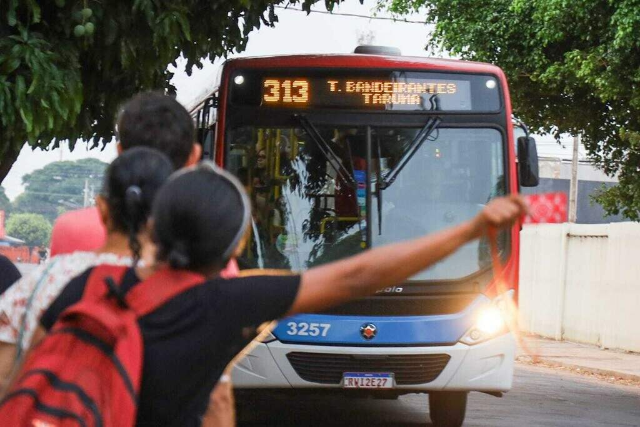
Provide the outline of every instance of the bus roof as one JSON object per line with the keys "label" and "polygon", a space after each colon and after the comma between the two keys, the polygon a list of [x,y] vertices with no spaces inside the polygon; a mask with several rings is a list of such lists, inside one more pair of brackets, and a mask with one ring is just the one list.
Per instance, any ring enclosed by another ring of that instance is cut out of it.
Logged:
{"label": "bus roof", "polygon": [[451,59],[447,59],[423,57],[373,55],[360,54],[306,54],[302,55],[285,55],[235,58],[229,59],[222,63],[217,73],[217,77],[214,84],[190,102],[185,105],[192,115],[218,87],[221,80],[222,72],[232,71],[241,68],[303,68],[307,67],[314,68],[372,68],[405,69],[423,69],[427,68],[434,71],[453,72],[484,73],[496,75],[504,85],[506,79],[501,69],[494,65],[484,63]]}
{"label": "bus roof", "polygon": [[490,64],[452,59],[431,58],[427,57],[395,56],[355,54],[308,54],[306,55],[290,55],[255,57],[233,58],[226,61],[222,66],[230,68],[292,67],[348,68],[352,67],[359,68],[413,68],[420,69],[427,68],[440,71],[451,71],[481,73],[502,74],[500,68]]}

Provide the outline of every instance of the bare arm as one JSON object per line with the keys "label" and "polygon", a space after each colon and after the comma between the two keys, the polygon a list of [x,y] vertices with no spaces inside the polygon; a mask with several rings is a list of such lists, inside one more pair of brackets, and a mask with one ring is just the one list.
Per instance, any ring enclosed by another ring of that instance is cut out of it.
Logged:
{"label": "bare arm", "polygon": [[0,342],[0,391],[5,389],[8,384],[9,378],[15,361],[16,351],[16,345],[12,343]]}
{"label": "bare arm", "polygon": [[47,332],[40,324],[36,329],[32,338],[32,340],[29,349],[25,355],[25,358],[31,351],[34,348],[43,340],[47,333]]}
{"label": "bare arm", "polygon": [[509,227],[526,212],[526,205],[520,197],[514,196],[496,199],[489,203],[476,218],[453,228],[405,242],[375,248],[350,258],[311,269],[303,273],[300,288],[293,304],[287,315],[298,313],[317,311],[343,302],[370,294],[381,288],[397,284],[448,256],[464,244],[481,236],[489,227],[502,228]]}
{"label": "bare arm", "polygon": [[[33,336],[29,349],[22,355],[21,359],[16,362],[18,364],[12,365],[12,369],[9,370],[6,377],[3,382],[2,387],[0,387],[0,398],[4,397],[9,388],[14,380],[16,375],[20,372],[24,363],[28,358],[32,351],[43,339],[46,335],[46,330],[42,326],[38,326]],[[14,345],[13,348],[14,356],[16,347]]]}
{"label": "bare arm", "polygon": [[234,395],[233,386],[231,382],[231,375],[232,365],[230,364],[210,394],[207,410],[202,419],[201,427],[232,427],[236,426],[235,402]]}
{"label": "bare arm", "polygon": [[291,270],[275,269],[248,269],[246,270],[242,270],[238,273],[238,277],[266,276],[275,276],[292,275],[297,274]]}

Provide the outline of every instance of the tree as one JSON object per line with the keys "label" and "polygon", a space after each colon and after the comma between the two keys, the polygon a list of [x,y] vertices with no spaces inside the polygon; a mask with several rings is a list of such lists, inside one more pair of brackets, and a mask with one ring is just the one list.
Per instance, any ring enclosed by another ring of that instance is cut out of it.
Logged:
{"label": "tree", "polygon": [[9,199],[6,195],[4,187],[0,187],[0,211],[4,211],[5,213],[5,217],[7,217],[10,213],[12,209],[11,201]]}
{"label": "tree", "polygon": [[619,184],[598,194],[596,198],[608,214],[621,214],[632,220],[640,220],[640,47],[640,6],[634,0],[572,0],[380,0],[380,6],[400,15],[415,11],[425,11],[427,23],[436,25],[428,45],[431,51],[443,49],[461,58],[498,64],[508,76],[515,113],[535,130],[554,133],[557,138],[561,133],[580,134],[592,161],[609,176],[618,176]]}
{"label": "tree", "polygon": [[23,176],[22,181],[25,186],[25,190],[14,202],[14,211],[25,213],[36,213],[42,215],[52,223],[60,213],[66,210],[83,207],[85,200],[85,185],[87,185],[87,190],[95,192],[100,190],[104,173],[107,164],[96,159],[83,159],[76,161],[60,161],[49,163],[43,168]]}
{"label": "tree", "polygon": [[44,247],[48,246],[51,234],[52,226],[43,215],[24,213],[12,215],[7,222],[6,231],[8,235],[23,240],[30,249],[37,247]]}
{"label": "tree", "polygon": [[[113,124],[117,106],[140,90],[159,89],[175,90],[169,83],[173,74],[166,69],[182,54],[187,60],[186,70],[189,75],[195,65],[200,67],[202,58],[223,56],[235,50],[244,50],[249,32],[263,24],[271,26],[277,21],[274,6],[281,0],[177,0],[173,1],[141,0],[80,1],[66,0],[7,0],[0,3],[0,182],[6,176],[26,140],[33,147],[47,148],[52,141],[57,146],[61,140],[69,140],[72,148],[78,138],[90,141],[93,146],[110,141],[113,135]],[[305,0],[307,10],[314,0]]]}

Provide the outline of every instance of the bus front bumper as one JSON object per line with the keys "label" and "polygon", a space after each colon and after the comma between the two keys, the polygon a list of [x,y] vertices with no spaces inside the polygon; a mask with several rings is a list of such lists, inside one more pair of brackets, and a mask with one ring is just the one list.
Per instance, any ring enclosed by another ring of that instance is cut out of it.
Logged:
{"label": "bus front bumper", "polygon": [[355,360],[354,366],[358,366],[357,359],[368,360],[383,359],[389,356],[398,356],[397,360],[402,360],[402,356],[431,355],[437,356],[448,355],[449,357],[442,369],[435,373],[435,379],[424,383],[398,384],[398,376],[394,382],[394,390],[403,393],[435,391],[439,390],[462,391],[507,392],[512,384],[516,346],[515,339],[510,332],[482,343],[471,346],[460,343],[448,346],[404,347],[369,347],[331,346],[287,344],[278,341],[257,344],[250,354],[238,363],[233,372],[234,387],[241,389],[254,389],[259,388],[284,389],[343,388],[342,381],[327,383],[305,380],[302,376],[314,375],[313,369],[319,370],[323,368],[294,367],[286,355],[293,353],[306,355],[310,354],[320,361],[333,360],[334,356],[344,360],[343,356]]}

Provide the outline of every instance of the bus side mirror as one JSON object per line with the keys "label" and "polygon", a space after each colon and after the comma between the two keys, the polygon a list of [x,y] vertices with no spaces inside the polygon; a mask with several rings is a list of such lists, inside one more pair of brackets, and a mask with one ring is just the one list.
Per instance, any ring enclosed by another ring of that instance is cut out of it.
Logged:
{"label": "bus side mirror", "polygon": [[539,169],[536,143],[534,138],[524,136],[517,139],[518,148],[517,152],[519,167],[519,175],[520,185],[524,187],[536,187],[539,183]]}

